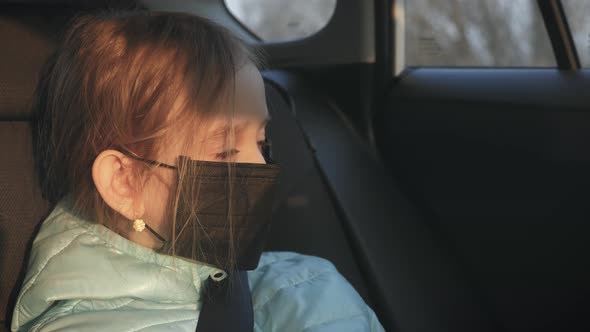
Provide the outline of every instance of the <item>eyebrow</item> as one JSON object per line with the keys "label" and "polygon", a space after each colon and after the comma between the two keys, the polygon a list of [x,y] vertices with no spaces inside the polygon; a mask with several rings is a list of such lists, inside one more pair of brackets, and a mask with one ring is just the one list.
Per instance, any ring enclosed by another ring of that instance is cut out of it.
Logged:
{"label": "eyebrow", "polygon": [[[224,125],[214,130],[211,134],[206,137],[205,141],[209,142],[212,141],[223,139],[228,135],[231,129],[230,125]],[[239,134],[250,121],[245,121],[233,127],[237,137]],[[264,128],[271,120],[271,116],[267,113],[265,117],[261,122],[259,128]]]}
{"label": "eyebrow", "polygon": [[[232,128],[228,125],[224,125],[214,130],[211,134],[206,136],[205,139],[206,142],[223,139],[225,139],[229,133],[231,129]],[[234,130],[238,133],[243,127],[243,125],[239,126],[234,126]]]}

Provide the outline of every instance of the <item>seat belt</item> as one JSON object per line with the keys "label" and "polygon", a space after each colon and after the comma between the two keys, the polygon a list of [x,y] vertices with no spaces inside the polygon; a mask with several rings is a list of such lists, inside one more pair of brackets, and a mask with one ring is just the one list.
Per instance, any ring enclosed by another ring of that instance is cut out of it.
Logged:
{"label": "seat belt", "polygon": [[229,274],[225,279],[216,282],[211,276],[208,278],[203,297],[203,302],[197,323],[196,332],[252,332],[254,327],[252,298],[248,282],[247,271],[239,270]]}

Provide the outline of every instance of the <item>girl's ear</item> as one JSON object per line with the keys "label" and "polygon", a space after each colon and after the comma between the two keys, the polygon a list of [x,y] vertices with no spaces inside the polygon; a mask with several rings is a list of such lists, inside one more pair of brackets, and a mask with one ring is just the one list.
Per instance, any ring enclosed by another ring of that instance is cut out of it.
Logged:
{"label": "girl's ear", "polygon": [[106,203],[113,209],[129,220],[133,220],[142,217],[145,211],[142,192],[136,177],[136,172],[133,168],[135,162],[120,152],[115,150],[106,150],[98,155],[93,164],[92,173],[93,180],[98,192]]}

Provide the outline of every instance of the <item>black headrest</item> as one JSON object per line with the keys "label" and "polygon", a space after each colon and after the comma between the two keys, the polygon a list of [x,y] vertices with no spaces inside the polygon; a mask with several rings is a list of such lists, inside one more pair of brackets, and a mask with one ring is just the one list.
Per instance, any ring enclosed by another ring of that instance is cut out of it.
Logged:
{"label": "black headrest", "polygon": [[0,11],[0,120],[24,120],[30,117],[31,100],[37,81],[40,69],[48,57],[54,50],[61,31],[71,17],[72,13],[61,8],[42,7],[34,7],[19,5],[2,5]]}
{"label": "black headrest", "polygon": [[141,8],[133,1],[122,1],[116,2],[104,0],[100,1],[54,1],[47,4],[26,2],[19,4],[0,4],[0,120],[28,120],[31,115],[31,99],[38,77],[40,70],[48,57],[54,50],[64,29],[73,16],[80,13],[109,8]]}

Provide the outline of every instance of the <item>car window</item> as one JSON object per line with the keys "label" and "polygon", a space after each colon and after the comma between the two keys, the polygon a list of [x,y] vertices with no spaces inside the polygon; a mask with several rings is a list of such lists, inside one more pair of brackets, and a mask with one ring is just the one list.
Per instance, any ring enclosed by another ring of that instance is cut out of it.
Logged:
{"label": "car window", "polygon": [[233,16],[246,28],[260,39],[264,41],[274,42],[294,40],[308,37],[316,33],[325,27],[333,15],[336,5],[336,0],[225,0],[226,7]]}
{"label": "car window", "polygon": [[537,2],[532,0],[405,0],[405,66],[484,67],[556,67],[555,59]]}

